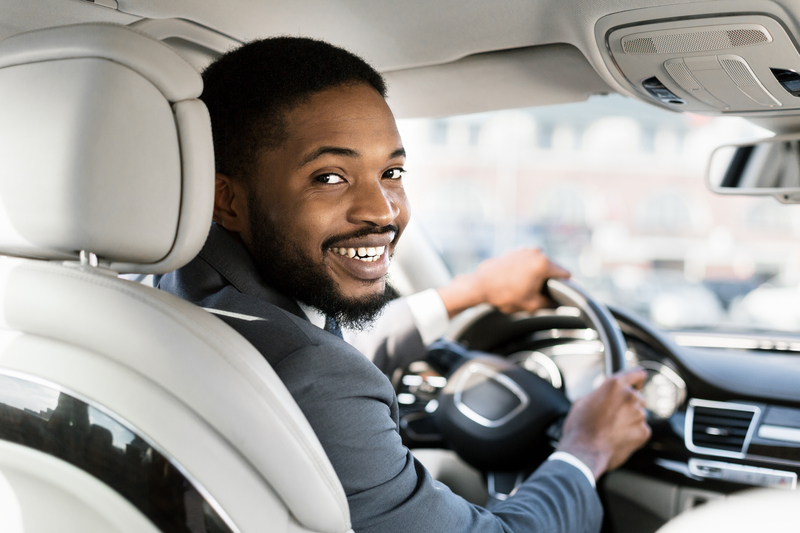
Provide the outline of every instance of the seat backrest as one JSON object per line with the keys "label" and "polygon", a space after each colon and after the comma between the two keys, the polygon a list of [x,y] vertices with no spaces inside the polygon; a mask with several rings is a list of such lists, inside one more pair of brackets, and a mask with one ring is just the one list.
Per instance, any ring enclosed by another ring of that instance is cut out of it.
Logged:
{"label": "seat backrest", "polygon": [[[117,278],[118,273],[166,273],[190,261],[202,247],[211,222],[214,174],[212,141],[207,109],[199,99],[203,83],[195,70],[167,46],[127,27],[102,24],[84,24],[28,32],[0,42],[0,373],[0,440],[53,456],[95,476],[121,495],[160,529],[169,529],[177,519],[192,531],[351,531],[345,493],[316,436],[292,397],[260,354],[244,339],[216,317],[170,294]],[[37,503],[21,501],[22,513],[35,513]],[[0,464],[8,480],[16,479]]]}

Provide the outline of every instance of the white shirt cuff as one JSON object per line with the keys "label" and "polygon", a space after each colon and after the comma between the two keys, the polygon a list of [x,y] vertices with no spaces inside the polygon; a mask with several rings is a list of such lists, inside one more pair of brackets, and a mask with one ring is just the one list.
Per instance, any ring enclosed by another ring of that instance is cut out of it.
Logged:
{"label": "white shirt cuff", "polygon": [[406,301],[410,309],[414,323],[422,338],[423,342],[426,346],[440,338],[446,333],[449,326],[449,316],[446,308],[437,290],[432,288],[420,292],[406,297]]}
{"label": "white shirt cuff", "polygon": [[586,477],[589,481],[593,488],[596,488],[596,481],[592,472],[586,465],[585,463],[570,453],[562,451],[556,451],[548,457],[548,460],[558,460],[563,461],[572,465],[579,469]]}

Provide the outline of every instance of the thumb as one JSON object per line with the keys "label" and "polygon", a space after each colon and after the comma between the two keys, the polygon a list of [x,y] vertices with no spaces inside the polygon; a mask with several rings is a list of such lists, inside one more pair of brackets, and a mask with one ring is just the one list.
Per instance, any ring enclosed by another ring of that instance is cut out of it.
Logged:
{"label": "thumb", "polygon": [[622,381],[627,384],[638,390],[642,389],[647,377],[647,372],[643,368],[639,367],[627,370],[626,370],[618,374]]}
{"label": "thumb", "polygon": [[571,273],[559,265],[551,261],[548,266],[546,274],[546,278],[571,278]]}

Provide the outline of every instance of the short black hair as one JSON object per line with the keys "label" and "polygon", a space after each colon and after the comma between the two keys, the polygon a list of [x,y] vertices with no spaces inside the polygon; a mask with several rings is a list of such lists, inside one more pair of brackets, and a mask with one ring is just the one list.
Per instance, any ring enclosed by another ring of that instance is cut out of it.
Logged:
{"label": "short black hair", "polygon": [[383,77],[364,60],[348,51],[323,41],[307,38],[283,36],[252,41],[223,55],[203,71],[204,90],[201,96],[210,113],[212,128],[216,171],[246,183],[252,175],[257,155],[264,149],[278,148],[285,140],[286,133],[283,115],[316,93],[335,87],[368,83],[386,98],[386,86]]}

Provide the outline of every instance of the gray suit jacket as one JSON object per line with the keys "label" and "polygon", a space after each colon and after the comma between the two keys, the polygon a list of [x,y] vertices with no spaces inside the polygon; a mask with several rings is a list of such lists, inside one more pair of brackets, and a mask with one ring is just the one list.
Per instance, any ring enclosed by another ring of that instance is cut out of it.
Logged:
{"label": "gray suit jacket", "polygon": [[389,303],[367,330],[357,333],[345,332],[345,339],[370,360],[389,377],[396,368],[404,367],[412,362],[425,358],[426,348],[419,332],[416,327],[411,309],[404,298],[397,298]]}
{"label": "gray suit jacket", "polygon": [[248,252],[221,227],[213,225],[207,242],[197,258],[184,267],[161,278],[160,287],[203,307],[260,317],[264,320],[247,321],[224,315],[219,316],[246,338],[261,352],[283,381],[312,426],[339,477],[348,499],[353,527],[356,532],[574,532],[593,533],[599,531],[602,519],[602,508],[597,493],[578,469],[562,461],[547,461],[521,485],[514,496],[492,507],[491,511],[469,503],[435,480],[402,444],[398,429],[398,404],[392,385],[381,371],[357,350],[337,337],[311,324],[294,301],[270,288],[262,282]]}

